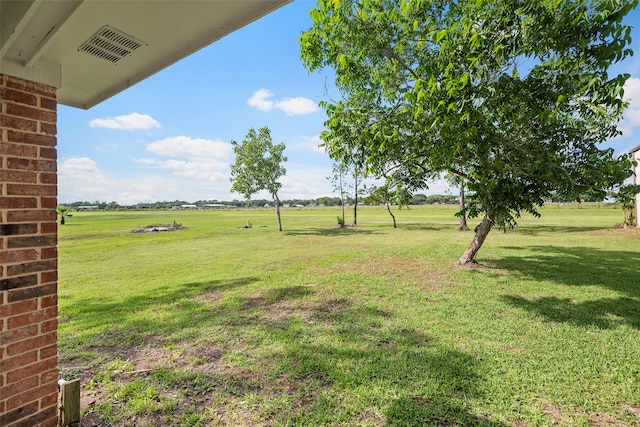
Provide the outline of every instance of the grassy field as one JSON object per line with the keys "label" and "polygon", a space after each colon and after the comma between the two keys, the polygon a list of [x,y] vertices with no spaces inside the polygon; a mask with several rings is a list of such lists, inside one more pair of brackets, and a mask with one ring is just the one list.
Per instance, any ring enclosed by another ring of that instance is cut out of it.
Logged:
{"label": "grassy field", "polygon": [[[544,209],[542,219],[523,218],[518,229],[504,233],[494,230],[477,256],[485,269],[463,269],[453,265],[473,236],[457,230],[452,207],[433,206],[397,211],[398,229],[383,208],[366,208],[359,211],[358,228],[335,228],[337,209],[309,209],[283,210],[284,233],[277,232],[275,213],[270,210],[74,213],[59,230],[59,339],[61,370],[66,379],[83,378],[84,426],[492,426],[640,426],[640,231],[612,228],[622,220],[622,212],[607,205],[585,207],[553,205]],[[131,233],[134,228],[177,221],[187,230],[155,233]],[[249,219],[254,228],[241,228]]]}

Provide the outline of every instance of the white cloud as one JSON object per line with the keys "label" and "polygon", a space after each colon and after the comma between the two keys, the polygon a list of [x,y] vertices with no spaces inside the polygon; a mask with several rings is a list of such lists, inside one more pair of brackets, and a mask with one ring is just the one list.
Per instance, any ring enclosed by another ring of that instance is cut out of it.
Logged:
{"label": "white cloud", "polygon": [[246,101],[249,105],[261,111],[269,112],[275,109],[278,109],[284,112],[287,116],[309,114],[318,110],[319,108],[312,100],[303,97],[285,98],[275,102],[270,100],[274,93],[264,88],[253,93],[253,95]]}
{"label": "white cloud", "polygon": [[208,181],[224,182],[228,186],[228,173],[232,149],[231,144],[218,140],[211,140],[200,138],[192,138],[185,136],[178,136],[157,141],[149,144],[146,149],[152,153],[170,158],[166,160],[161,160],[153,158],[138,159],[136,162],[172,171],[173,175]]}
{"label": "white cloud", "polygon": [[624,89],[624,99],[629,101],[629,106],[625,112],[624,117],[618,127],[621,132],[622,130],[622,137],[629,137],[633,136],[635,130],[640,124],[640,78],[629,78],[625,84]]}
{"label": "white cloud", "polygon": [[161,127],[160,123],[147,114],[140,114],[135,112],[128,115],[104,118],[100,118],[92,120],[88,123],[92,127],[106,128],[117,130],[143,130]]}
{"label": "white cloud", "polygon": [[211,159],[228,160],[232,150],[231,144],[220,140],[212,140],[200,138],[193,138],[185,136],[176,136],[153,142],[147,145],[147,150],[155,154],[171,157],[180,157],[190,159],[201,159],[199,158]]}
{"label": "white cloud", "polygon": [[254,92],[252,96],[248,99],[247,103],[251,106],[261,111],[271,111],[274,107],[274,103],[266,99],[273,95],[269,90],[265,89],[259,89],[258,91]]}
{"label": "white cloud", "polygon": [[151,183],[146,183],[125,177],[113,177],[101,171],[97,163],[91,159],[86,157],[66,159],[59,164],[59,199],[63,202],[86,201],[116,201],[122,204],[135,204],[141,202],[152,202],[158,200],[153,195],[157,182]]}
{"label": "white cloud", "polygon": [[298,137],[296,141],[292,143],[290,148],[300,150],[310,151],[312,152],[325,154],[326,152],[324,148],[319,145],[323,143],[319,134],[314,136],[302,136]]}
{"label": "white cloud", "polygon": [[287,115],[298,115],[309,114],[314,112],[318,110],[318,106],[314,102],[309,99],[301,97],[296,97],[294,98],[283,98],[282,100],[275,103],[275,107],[282,110]]}

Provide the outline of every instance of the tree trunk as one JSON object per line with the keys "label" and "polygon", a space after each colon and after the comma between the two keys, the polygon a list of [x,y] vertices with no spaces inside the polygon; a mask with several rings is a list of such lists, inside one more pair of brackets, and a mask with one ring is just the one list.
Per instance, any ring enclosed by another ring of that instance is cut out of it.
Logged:
{"label": "tree trunk", "polygon": [[278,228],[279,231],[283,231],[281,219],[280,208],[280,202],[278,197],[277,194],[273,194],[273,199],[276,205],[276,212],[277,216]]}
{"label": "tree trunk", "polygon": [[476,228],[474,238],[468,247],[458,261],[458,265],[467,265],[476,264],[475,256],[486,238],[492,227],[493,220],[490,212],[487,212],[481,222]]}
{"label": "tree trunk", "polygon": [[391,216],[393,220],[393,227],[396,228],[397,228],[396,219],[391,210],[390,205],[388,202],[386,204],[388,211]]}
{"label": "tree trunk", "polygon": [[[459,200],[459,206],[461,213],[465,208],[465,196],[464,185],[461,181],[460,185]],[[467,224],[466,215],[462,214],[461,214],[459,218],[460,220],[460,224],[458,230],[461,231],[468,231],[469,229]]]}
{"label": "tree trunk", "polygon": [[358,180],[357,171],[356,169],[355,176],[355,184],[354,213],[353,225],[356,226],[357,224],[357,216],[358,196]]}

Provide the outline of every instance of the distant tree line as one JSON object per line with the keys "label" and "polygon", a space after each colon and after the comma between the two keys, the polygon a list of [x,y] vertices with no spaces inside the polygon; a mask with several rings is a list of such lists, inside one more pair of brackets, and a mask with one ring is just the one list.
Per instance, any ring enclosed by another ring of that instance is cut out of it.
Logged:
{"label": "distant tree line", "polygon": [[[222,201],[215,199],[210,200],[198,200],[194,202],[182,200],[152,202],[150,203],[139,203],[131,205],[122,205],[114,201],[109,202],[99,201],[79,201],[59,204],[73,210],[90,208],[102,210],[143,210],[147,209],[152,210],[158,210],[178,208],[184,205],[194,205],[201,208],[207,205],[224,205],[237,208],[248,207],[255,208],[259,208],[267,206],[274,207],[274,203],[272,200],[262,199]],[[281,206],[286,206],[293,207],[297,206],[312,207],[325,206],[329,207],[336,206],[341,206],[341,201],[340,197],[325,196],[313,199],[285,199],[281,200]],[[414,194],[409,201],[409,205],[442,204],[456,204],[458,200],[456,196],[450,195],[434,195]],[[354,198],[350,197],[345,197],[345,204],[351,206],[355,203]],[[369,201],[365,198],[364,204],[378,204]]]}

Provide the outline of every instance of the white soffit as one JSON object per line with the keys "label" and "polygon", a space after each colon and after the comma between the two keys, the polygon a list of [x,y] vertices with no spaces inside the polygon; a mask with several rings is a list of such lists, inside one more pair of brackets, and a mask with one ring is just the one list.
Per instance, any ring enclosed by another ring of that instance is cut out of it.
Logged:
{"label": "white soffit", "polygon": [[292,0],[125,0],[116,1],[88,0],[0,0],[0,72],[58,87],[58,102],[69,106],[89,108],[215,41],[282,6]]}

